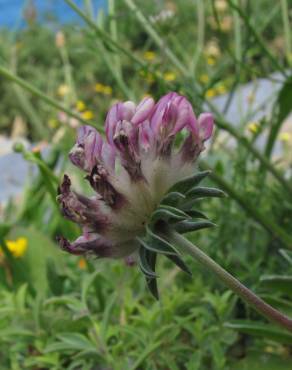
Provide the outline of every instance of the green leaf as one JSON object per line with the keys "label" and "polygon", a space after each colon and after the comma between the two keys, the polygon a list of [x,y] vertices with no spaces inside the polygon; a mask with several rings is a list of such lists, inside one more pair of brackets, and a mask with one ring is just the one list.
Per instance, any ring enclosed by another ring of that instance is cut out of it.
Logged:
{"label": "green leaf", "polygon": [[152,227],[157,221],[162,220],[168,223],[172,223],[186,219],[189,219],[190,217],[188,214],[174,207],[165,205],[161,205],[156,211],[154,211],[151,217],[151,221],[150,223]]}
{"label": "green leaf", "polygon": [[215,224],[211,222],[206,220],[207,221],[196,221],[198,222],[190,221],[186,221],[178,222],[178,223],[174,225],[175,230],[180,233],[186,233],[195,231],[206,228],[210,228],[216,226]]}
{"label": "green leaf", "polygon": [[179,202],[181,200],[185,199],[185,196],[182,194],[178,192],[171,192],[167,194],[162,198],[161,204],[163,204],[171,206],[176,206]]}
{"label": "green leaf", "polygon": [[[157,279],[155,278],[150,277],[146,277],[146,281],[148,288],[153,296],[158,300],[159,300],[159,294],[157,284]],[[148,260],[150,268],[155,272],[157,255],[156,253],[151,253],[149,256],[149,260]]]}
{"label": "green leaf", "polygon": [[263,337],[267,339],[273,340],[281,343],[288,344],[292,344],[292,333],[282,330],[269,324],[255,322],[251,321],[239,320],[234,320],[234,321],[224,324],[224,326],[250,335]]}
{"label": "green leaf", "polygon": [[283,294],[287,294],[291,296],[292,292],[291,288],[292,286],[292,275],[265,275],[260,278],[261,285],[262,284],[267,287],[272,288],[279,292],[282,292]]}
{"label": "green leaf", "polygon": [[186,193],[186,195],[187,197],[192,199],[196,198],[211,197],[225,197],[226,195],[223,191],[215,188],[203,187],[194,187]]}
{"label": "green leaf", "polygon": [[0,238],[5,238],[6,236],[9,232],[11,228],[11,225],[3,223],[1,223],[0,226]]}
{"label": "green leaf", "polygon": [[285,118],[289,115],[292,110],[292,76],[290,76],[285,82],[279,93],[277,101],[276,100],[275,105],[278,109],[277,115],[273,120],[273,124],[271,127],[267,143],[265,150],[265,154],[268,156],[271,154],[277,138],[278,133],[279,133]]}
{"label": "green leaf", "polygon": [[181,258],[177,255],[167,255],[166,257],[168,258],[174,263],[182,270],[191,276],[192,276],[192,272],[190,271],[188,267]]}
{"label": "green leaf", "polygon": [[203,171],[198,173],[197,173],[178,182],[170,188],[170,192],[176,192],[183,193],[183,194],[190,190],[190,188],[191,188],[198,184],[207,176],[212,172],[210,171]]}
{"label": "green leaf", "polygon": [[139,265],[143,273],[148,277],[152,278],[156,278],[157,276],[150,266],[149,261],[153,252],[151,252],[142,246],[140,246],[139,251]]}
{"label": "green leaf", "polygon": [[292,251],[284,249],[280,249],[279,252],[286,260],[287,262],[288,260],[288,263],[292,265]]}
{"label": "green leaf", "polygon": [[192,219],[199,218],[208,219],[208,217],[203,213],[197,210],[189,209],[191,210],[185,210],[185,211]]}
{"label": "green leaf", "polygon": [[263,350],[256,350],[254,347],[252,352],[239,361],[237,359],[232,366],[232,370],[287,370],[291,370],[291,360],[290,356],[286,358],[275,354],[263,353]]}
{"label": "green leaf", "polygon": [[279,120],[282,121],[289,115],[292,110],[292,76],[291,75],[285,82],[282,88],[279,93],[278,99],[279,107]]}
{"label": "green leaf", "polygon": [[59,341],[48,345],[45,350],[46,353],[57,351],[61,352],[62,351],[75,351],[90,350],[96,352],[97,352],[97,350],[93,343],[88,340],[84,335],[77,333],[71,332],[73,333],[68,333],[60,334],[56,337],[60,340]]}
{"label": "green leaf", "polygon": [[9,239],[16,239],[19,237],[27,238],[27,250],[21,258],[13,258],[13,275],[17,282],[29,282],[30,286],[38,293],[45,294],[49,287],[47,272],[47,265],[49,260],[53,262],[57,268],[62,269],[63,254],[48,237],[31,226],[27,228],[21,227],[14,228],[9,235]]}
{"label": "green leaf", "polygon": [[174,255],[179,254],[175,247],[161,237],[154,233],[154,231],[153,233],[149,227],[146,227],[147,233],[147,235],[145,239],[139,238],[137,238],[141,245],[145,247],[147,249],[154,252],[158,253]]}
{"label": "green leaf", "polygon": [[92,273],[88,276],[85,277],[82,282],[81,296],[81,300],[86,308],[87,304],[87,298],[90,287],[92,286],[97,277],[101,272],[99,266],[99,269],[97,269]]}

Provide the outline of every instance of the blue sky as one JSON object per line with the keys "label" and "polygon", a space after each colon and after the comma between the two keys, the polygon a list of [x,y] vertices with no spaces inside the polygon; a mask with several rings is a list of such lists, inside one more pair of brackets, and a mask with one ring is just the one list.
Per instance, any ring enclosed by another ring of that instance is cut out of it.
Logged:
{"label": "blue sky", "polygon": [[[51,13],[59,20],[62,22],[68,22],[76,20],[79,18],[70,7],[66,4],[64,0],[34,0],[34,5],[35,4],[38,11],[38,16],[41,20],[45,19],[45,14]],[[8,27],[14,29],[23,26],[23,19],[22,15],[25,4],[27,4],[27,0],[0,0],[0,27]],[[92,0],[92,4],[93,4],[96,10],[100,7],[105,7],[106,0]],[[81,7],[85,1],[82,0],[74,0],[77,5]]]}

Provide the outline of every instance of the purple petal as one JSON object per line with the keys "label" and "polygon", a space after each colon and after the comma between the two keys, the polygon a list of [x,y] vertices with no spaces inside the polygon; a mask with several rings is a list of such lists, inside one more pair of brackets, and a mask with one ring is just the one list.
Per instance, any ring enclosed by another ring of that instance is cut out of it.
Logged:
{"label": "purple petal", "polygon": [[96,198],[94,199],[88,198],[84,196],[71,191],[71,183],[70,178],[65,174],[63,181],[59,189],[59,194],[57,200],[61,206],[61,210],[64,216],[68,219],[80,225],[86,226],[92,230],[99,233],[104,232],[110,223],[110,221],[107,215],[103,213],[102,208],[102,201]]}
{"label": "purple petal", "polygon": [[164,111],[167,105],[173,98],[177,96],[177,94],[173,92],[171,92],[164,96],[159,100],[155,106],[150,120],[152,129],[155,133],[159,133],[159,131],[162,120],[164,113]]}
{"label": "purple petal", "polygon": [[111,107],[107,115],[105,123],[105,128],[107,140],[109,144],[113,145],[113,139],[115,134],[116,128],[117,123],[124,118],[122,116],[123,103],[119,102]]}
{"label": "purple petal", "polygon": [[161,126],[165,127],[169,135],[173,135],[180,131],[187,125],[191,124],[195,120],[195,116],[191,105],[186,98],[173,92],[166,95],[159,100],[154,109],[151,119],[151,127],[155,133],[159,134],[161,130]]}
{"label": "purple petal", "polygon": [[102,161],[105,164],[106,168],[110,170],[110,171],[114,171],[115,167],[116,153],[115,149],[113,147],[106,143],[103,143],[101,155]]}
{"label": "purple petal", "polygon": [[96,159],[100,157],[103,141],[100,135],[93,127],[89,126],[81,126],[78,131],[77,142],[70,152],[69,157],[73,164],[82,169],[88,172],[90,172],[93,167],[96,163]]}
{"label": "purple petal", "polygon": [[199,116],[198,121],[199,131],[201,140],[205,141],[209,139],[212,135],[214,124],[214,119],[212,114],[210,113],[203,113]]}
{"label": "purple petal", "polygon": [[122,120],[131,121],[134,114],[135,114],[136,106],[132,101],[127,101],[123,103],[122,108]]}
{"label": "purple petal", "polygon": [[150,126],[150,124],[148,120],[141,125],[139,127],[139,146],[143,151],[148,152],[150,148],[153,144],[154,138],[154,134]]}
{"label": "purple petal", "polygon": [[175,134],[183,129],[185,126],[192,125],[196,119],[191,105],[187,100],[186,98],[180,96],[175,99],[174,104],[176,104],[178,113],[174,129],[173,129],[172,133]]}
{"label": "purple petal", "polygon": [[131,122],[135,125],[141,123],[147,119],[151,114],[153,110],[155,104],[154,100],[150,97],[146,97],[139,103],[136,109],[136,111],[131,120]]}
{"label": "purple petal", "polygon": [[100,258],[105,257],[113,257],[113,252],[112,243],[106,239],[102,237],[91,236],[83,235],[78,238],[71,244],[66,238],[62,237],[57,237],[57,240],[61,248],[65,251],[75,255],[89,254],[93,254]]}

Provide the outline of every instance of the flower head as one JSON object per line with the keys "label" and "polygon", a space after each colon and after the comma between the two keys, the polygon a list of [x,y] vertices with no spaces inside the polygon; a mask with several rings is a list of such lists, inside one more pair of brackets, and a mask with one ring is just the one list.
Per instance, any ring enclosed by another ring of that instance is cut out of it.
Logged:
{"label": "flower head", "polygon": [[[82,227],[83,235],[72,243],[60,236],[59,243],[64,250],[76,255],[91,254],[101,257],[109,257],[116,258],[127,257],[138,251],[140,244],[138,239],[143,237],[153,215],[168,192],[176,183],[193,174],[195,161],[204,148],[204,142],[211,137],[213,128],[213,116],[209,113],[203,113],[197,119],[190,103],[186,98],[173,92],[162,97],[156,104],[152,97],[146,97],[137,105],[130,101],[117,103],[110,108],[105,121],[106,141],[92,126],[83,126],[79,128],[76,143],[69,155],[72,164],[85,171],[87,180],[94,191],[93,197],[86,197],[72,190],[70,179],[66,174],[59,189],[58,199],[64,216]],[[180,146],[175,145],[179,135],[182,140]]]}
{"label": "flower head", "polygon": [[21,237],[14,240],[6,240],[5,242],[9,251],[10,251],[12,255],[16,258],[22,257],[25,253],[27,249],[27,245],[28,243],[26,238],[22,237]]}

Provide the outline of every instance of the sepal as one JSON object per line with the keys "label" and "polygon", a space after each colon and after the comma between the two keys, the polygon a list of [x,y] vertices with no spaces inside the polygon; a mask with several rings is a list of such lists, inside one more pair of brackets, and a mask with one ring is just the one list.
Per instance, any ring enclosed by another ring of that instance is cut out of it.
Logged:
{"label": "sepal", "polygon": [[181,258],[177,255],[168,255],[167,258],[168,258],[174,263],[182,270],[189,275],[192,276],[192,274],[188,267]]}
{"label": "sepal", "polygon": [[226,195],[223,191],[215,188],[203,187],[197,187],[195,186],[191,188],[186,194],[187,197],[193,199],[208,197],[225,197]]}
{"label": "sepal", "polygon": [[150,258],[152,253],[153,254],[155,252],[152,252],[147,249],[141,245],[139,249],[139,265],[141,270],[147,278],[157,278],[157,276],[154,271],[155,269],[155,265],[153,271],[153,266],[151,266],[150,262],[151,258]]}
{"label": "sepal", "polygon": [[199,230],[216,226],[217,225],[207,220],[205,221],[196,221],[198,222],[190,221],[183,221],[178,223],[174,225],[174,229],[178,232],[183,234],[184,233],[193,232]]}
{"label": "sepal", "polygon": [[180,202],[181,201],[185,199],[185,195],[181,194],[183,193],[175,192],[170,192],[165,195],[161,202],[162,205],[177,206]]}
{"label": "sepal", "polygon": [[146,227],[147,233],[145,238],[137,238],[141,245],[145,248],[153,252],[169,255],[174,255],[179,253],[173,245],[172,245],[167,241],[158,235],[153,232],[149,227]]}
{"label": "sepal", "polygon": [[177,208],[170,206],[165,205],[161,205],[157,210],[153,212],[150,223],[150,227],[155,225],[157,221],[163,221],[169,224],[170,224],[187,219],[191,219],[189,215],[183,211]]}
{"label": "sepal", "polygon": [[208,171],[203,171],[195,174],[191,176],[187,177],[182,180],[178,182],[170,188],[169,192],[178,192],[184,194],[190,190],[192,188],[200,183],[200,182],[212,172],[207,170]]}

